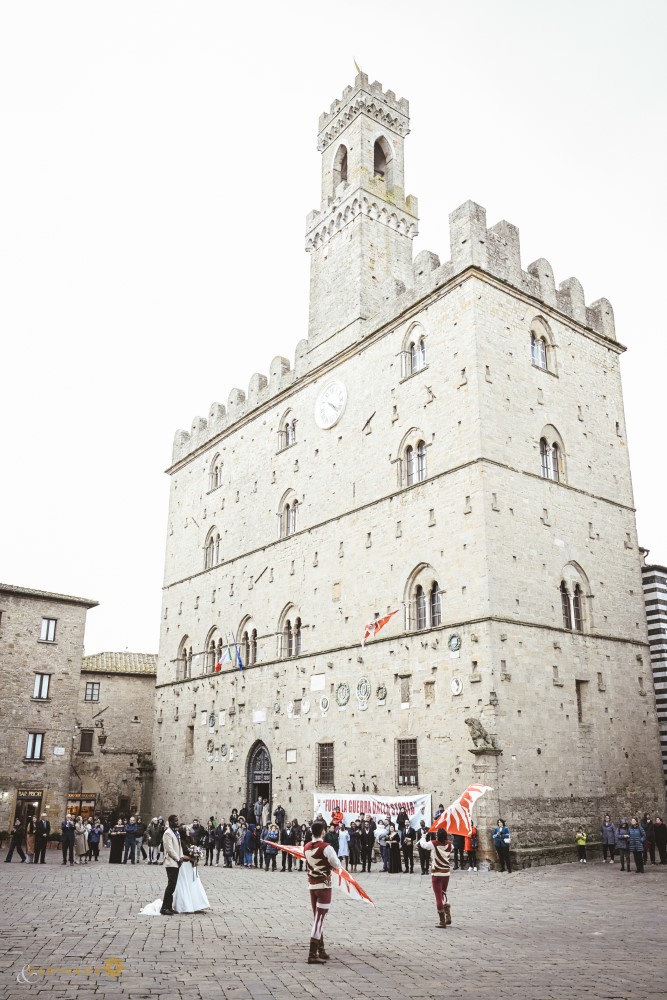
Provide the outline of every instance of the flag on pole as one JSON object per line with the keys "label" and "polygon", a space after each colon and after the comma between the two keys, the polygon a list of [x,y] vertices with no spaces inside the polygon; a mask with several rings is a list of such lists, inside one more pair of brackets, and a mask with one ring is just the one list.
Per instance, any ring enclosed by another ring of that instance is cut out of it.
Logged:
{"label": "flag on pole", "polygon": [[485,792],[492,790],[491,786],[472,784],[442,813],[432,825],[429,832],[434,833],[440,828],[445,828],[447,832],[456,835],[469,836],[473,825],[471,811],[474,804]]}
{"label": "flag on pole", "polygon": [[225,651],[221,654],[215,666],[215,672],[219,672],[226,664],[232,664],[232,657],[231,652],[227,638],[227,633],[225,633],[225,640],[227,643],[227,647]]}
{"label": "flag on pole", "polygon": [[397,612],[398,614],[398,608],[383,617],[375,620],[365,626],[364,634],[361,645],[364,647],[366,643],[370,638],[374,638],[378,633]]}

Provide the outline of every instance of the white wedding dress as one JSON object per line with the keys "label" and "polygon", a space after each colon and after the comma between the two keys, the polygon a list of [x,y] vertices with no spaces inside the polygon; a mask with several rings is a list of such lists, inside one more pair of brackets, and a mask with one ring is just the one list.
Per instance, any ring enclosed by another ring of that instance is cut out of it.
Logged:
{"label": "white wedding dress", "polygon": [[[210,908],[209,901],[200,879],[197,865],[193,866],[190,862],[183,862],[180,867],[178,878],[174,894],[173,907],[176,913],[191,913],[201,911]],[[160,915],[162,904],[162,897],[149,904],[140,911],[140,915]]]}

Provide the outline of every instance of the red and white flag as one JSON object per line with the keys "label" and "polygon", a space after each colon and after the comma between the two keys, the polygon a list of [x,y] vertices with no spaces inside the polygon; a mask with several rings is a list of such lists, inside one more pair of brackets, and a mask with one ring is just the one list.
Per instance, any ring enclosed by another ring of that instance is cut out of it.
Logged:
{"label": "red and white flag", "polygon": [[473,826],[471,812],[474,803],[486,792],[492,790],[491,786],[472,784],[439,816],[432,825],[429,832],[434,833],[440,828],[445,828],[447,832],[456,835],[469,836]]}
{"label": "red and white flag", "polygon": [[370,638],[374,638],[378,633],[397,612],[398,614],[398,608],[383,617],[375,620],[365,626],[364,634],[361,645],[364,647],[366,643]]}
{"label": "red and white flag", "polygon": [[[338,876],[338,886],[347,897],[354,900],[365,902],[375,906],[373,901],[354,877],[344,868],[332,869],[332,876]],[[294,856],[300,860],[305,860],[304,848],[299,846],[294,846],[282,845],[277,842],[264,839],[262,842]]]}

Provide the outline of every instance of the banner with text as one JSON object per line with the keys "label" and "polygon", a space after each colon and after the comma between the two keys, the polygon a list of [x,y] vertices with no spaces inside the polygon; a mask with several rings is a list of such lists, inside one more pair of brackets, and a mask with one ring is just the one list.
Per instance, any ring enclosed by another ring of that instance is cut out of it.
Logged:
{"label": "banner with text", "polygon": [[314,818],[320,814],[330,824],[334,812],[341,812],[346,825],[362,816],[370,815],[376,822],[380,818],[387,822],[396,823],[396,819],[401,810],[406,813],[413,827],[418,828],[423,818],[428,829],[431,823],[431,795],[407,796],[382,796],[367,794],[314,793]]}

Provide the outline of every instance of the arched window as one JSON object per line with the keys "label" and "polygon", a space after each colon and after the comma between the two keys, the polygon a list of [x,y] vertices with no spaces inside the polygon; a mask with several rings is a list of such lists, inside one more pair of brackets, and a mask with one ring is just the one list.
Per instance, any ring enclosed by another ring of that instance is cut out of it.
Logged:
{"label": "arched window", "polygon": [[376,140],[374,147],[374,177],[383,179],[388,188],[393,186],[392,167],[393,169],[393,155],[391,147],[387,140],[382,136]]}
{"label": "arched window", "polygon": [[294,655],[300,655],[302,647],[301,622],[300,616],[295,619],[293,634]]}
{"label": "arched window", "polygon": [[292,412],[288,411],[281,421],[278,434],[279,442],[278,446],[281,450],[290,446],[296,443],[296,430],[297,422],[296,418]]}
{"label": "arched window", "polygon": [[562,580],[560,587],[563,624],[564,629],[572,630],[572,616],[570,602],[570,595],[566,583]]}
{"label": "arched window", "polygon": [[560,587],[563,627],[571,631],[582,632],[587,631],[587,620],[590,626],[591,618],[590,591],[588,582],[583,571],[577,563],[569,563],[564,569]]}
{"label": "arched window", "polygon": [[415,480],[415,453],[413,447],[410,445],[406,448],[405,455],[407,485],[410,486],[414,484]]}
{"label": "arched window", "polygon": [[580,584],[575,584],[572,600],[573,607],[574,627],[575,631],[582,632],[583,630],[583,596]]}
{"label": "arched window", "polygon": [[205,568],[208,569],[216,565],[220,562],[221,554],[221,537],[217,528],[212,527],[208,533],[205,545]]}
{"label": "arched window", "polygon": [[187,679],[191,676],[192,660],[192,649],[189,638],[187,635],[183,637],[179,646],[177,670],[179,677],[183,679]]}
{"label": "arched window", "polygon": [[426,447],[424,441],[419,441],[417,445],[417,482],[423,482],[426,478]]}
{"label": "arched window", "polygon": [[222,461],[220,455],[216,455],[212,461],[209,468],[209,490],[215,489],[222,484]]}
{"label": "arched window", "polygon": [[563,479],[564,469],[564,452],[560,436],[554,427],[548,425],[543,431],[540,440],[540,467],[542,477],[559,483]]}
{"label": "arched window", "polygon": [[348,153],[346,145],[339,145],[333,164],[333,194],[335,195],[337,189],[340,183],[347,182],[348,176]]}
{"label": "arched window", "polygon": [[291,620],[287,619],[285,622],[283,630],[283,637],[284,641],[283,645],[285,657],[291,657],[293,654],[294,645],[293,647],[294,639],[293,630]]}
{"label": "arched window", "polygon": [[440,626],[442,622],[442,593],[434,568],[426,563],[421,563],[413,571],[408,579],[404,593],[404,601],[406,612],[405,631],[417,631]]}
{"label": "arched window", "polygon": [[555,359],[552,334],[546,321],[541,317],[536,317],[531,324],[530,331],[530,338],[531,360],[534,365],[544,370],[555,373]]}
{"label": "arched window", "polygon": [[430,610],[431,626],[433,627],[441,625],[441,599],[439,586],[436,580],[434,581],[431,588],[430,595]]}
{"label": "arched window", "polygon": [[256,628],[253,628],[250,635],[250,647],[248,663],[255,664],[257,661],[257,641],[258,637]]}
{"label": "arched window", "polygon": [[284,538],[292,535],[296,533],[298,525],[298,517],[299,503],[293,490],[288,490],[281,499],[278,514],[279,537]]}
{"label": "arched window", "polygon": [[247,630],[243,632],[241,640],[241,657],[244,665],[248,665],[250,662],[250,638]]}
{"label": "arched window", "polygon": [[417,631],[426,628],[427,623],[426,610],[426,600],[423,587],[419,584],[416,589],[415,598],[416,624]]}

